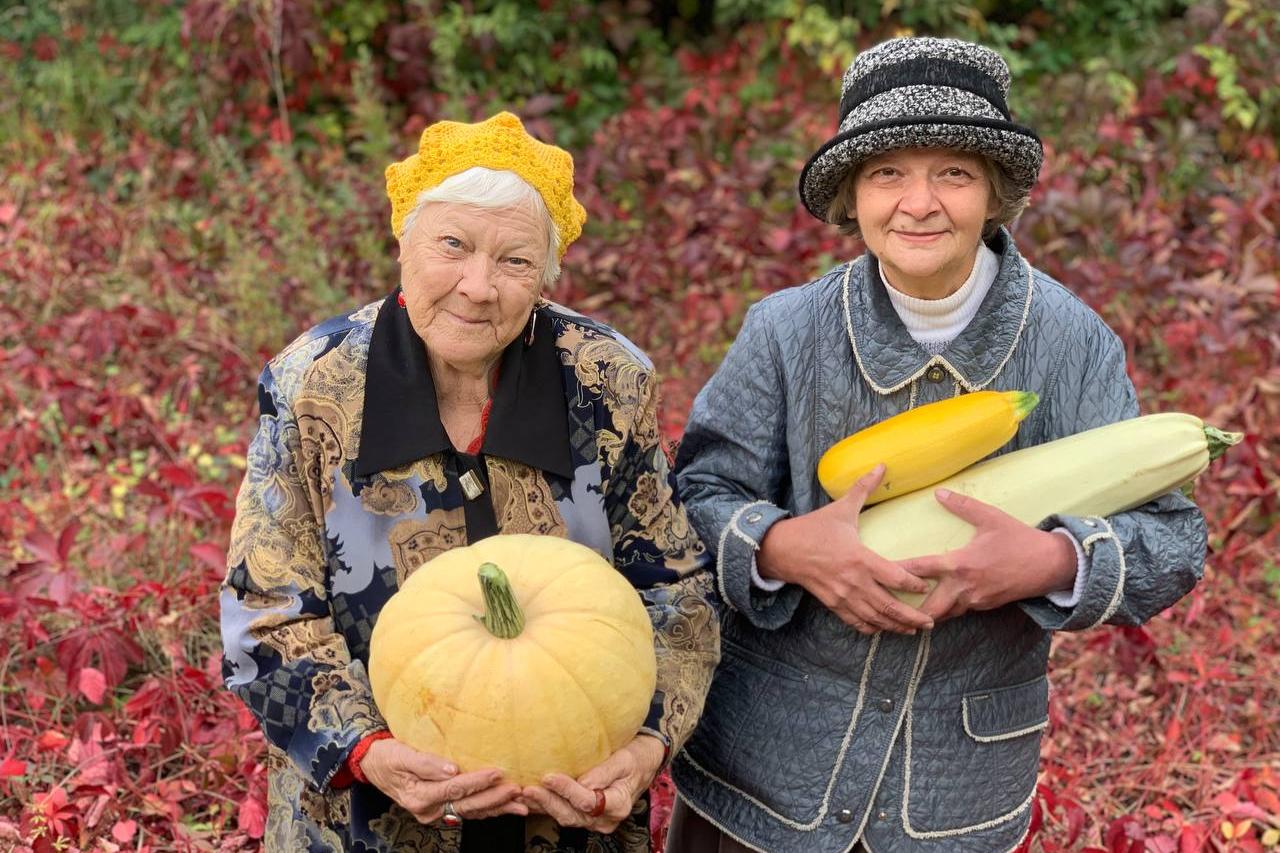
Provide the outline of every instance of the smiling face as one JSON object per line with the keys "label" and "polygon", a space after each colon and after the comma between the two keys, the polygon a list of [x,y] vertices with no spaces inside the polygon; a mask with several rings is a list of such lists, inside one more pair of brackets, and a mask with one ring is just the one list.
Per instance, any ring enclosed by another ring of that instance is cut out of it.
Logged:
{"label": "smiling face", "polygon": [[544,217],[530,206],[513,206],[493,209],[447,202],[425,204],[400,244],[401,283],[410,320],[432,358],[467,373],[486,372],[505,347],[521,333],[539,296],[550,239]]}
{"label": "smiling face", "polygon": [[854,211],[866,246],[879,260],[885,276],[896,289],[918,298],[938,299],[957,291],[972,271],[985,222],[995,214],[996,203],[979,155],[944,149],[903,149],[883,154],[863,162],[854,180]]}

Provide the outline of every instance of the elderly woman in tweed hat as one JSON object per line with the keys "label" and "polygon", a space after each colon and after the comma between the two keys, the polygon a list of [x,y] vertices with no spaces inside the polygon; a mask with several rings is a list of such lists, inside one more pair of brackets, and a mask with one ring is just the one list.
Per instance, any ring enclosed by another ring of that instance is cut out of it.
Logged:
{"label": "elderly woman in tweed hat", "polygon": [[[586,216],[573,195],[573,162],[566,152],[533,139],[514,115],[503,113],[479,124],[439,123],[424,130],[418,152],[386,170],[392,229],[399,242],[400,282],[383,300],[321,323],[289,345],[263,369],[257,390],[262,414],[238,501],[221,601],[225,681],[259,719],[269,746],[267,850],[296,851],[649,851],[648,786],[673,750],[680,748],[696,721],[719,649],[704,549],[685,518],[659,438],[656,381],[650,361],[615,330],[542,298]],[[649,716],[632,741],[578,779],[558,773],[522,790],[493,768],[460,771],[448,755],[425,755],[396,740],[373,701],[366,669],[372,627],[386,601],[413,571],[430,571],[429,558],[495,533],[532,533],[571,539],[597,550],[631,582],[654,620],[658,678]]]}
{"label": "elderly woman in tweed hat", "polygon": [[[841,438],[910,408],[979,389],[1035,391],[1042,401],[1004,451],[1038,444],[1139,414],[1135,391],[1125,372],[1125,346],[1093,311],[1022,257],[1006,227],[1026,204],[1043,158],[1037,134],[1012,120],[1007,104],[1009,70],[996,52],[949,38],[906,38],[886,42],[859,54],[843,78],[839,131],[812,156],[799,178],[801,199],[811,214],[862,238],[867,252],[806,285],[778,292],[752,307],[721,368],[696,399],[677,460],[678,481],[692,524],[714,552],[718,587],[728,607],[722,625],[722,655],[699,727],[673,765],[679,795],[668,850],[842,853],[848,850],[987,853],[1015,849],[1028,831],[1048,699],[1046,671],[1051,632],[1146,621],[1189,591],[1201,574],[1205,545],[1204,518],[1190,501],[1176,493],[1106,519],[1053,515],[1032,528],[977,500],[939,491],[937,500],[977,529],[969,547],[900,564],[881,559],[858,540],[858,512],[884,472],[880,467],[834,503],[824,498],[815,474],[819,455]],[[926,579],[937,582],[917,610],[891,593],[927,591]]]}

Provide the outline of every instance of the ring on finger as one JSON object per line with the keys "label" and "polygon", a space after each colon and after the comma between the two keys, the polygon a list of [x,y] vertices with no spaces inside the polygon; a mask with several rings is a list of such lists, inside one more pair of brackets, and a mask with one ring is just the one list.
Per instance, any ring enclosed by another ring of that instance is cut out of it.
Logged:
{"label": "ring on finger", "polygon": [[442,818],[443,823],[448,827],[456,827],[460,826],[462,822],[462,818],[456,811],[452,802],[445,802]]}
{"label": "ring on finger", "polygon": [[591,810],[585,812],[589,817],[596,818],[600,817],[604,812],[606,808],[606,794],[604,789],[593,789],[596,798],[595,803]]}

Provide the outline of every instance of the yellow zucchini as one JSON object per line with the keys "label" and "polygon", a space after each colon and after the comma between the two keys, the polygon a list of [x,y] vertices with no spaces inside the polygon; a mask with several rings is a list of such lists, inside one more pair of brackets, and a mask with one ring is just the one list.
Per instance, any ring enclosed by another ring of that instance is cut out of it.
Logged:
{"label": "yellow zucchini", "polygon": [[1031,391],[979,391],[909,410],[855,433],[832,446],[820,459],[816,472],[821,486],[834,500],[845,494],[858,479],[882,463],[887,467],[882,482],[866,501],[866,506],[932,485],[984,458],[1013,438],[1020,422],[1035,408],[1039,397]]}

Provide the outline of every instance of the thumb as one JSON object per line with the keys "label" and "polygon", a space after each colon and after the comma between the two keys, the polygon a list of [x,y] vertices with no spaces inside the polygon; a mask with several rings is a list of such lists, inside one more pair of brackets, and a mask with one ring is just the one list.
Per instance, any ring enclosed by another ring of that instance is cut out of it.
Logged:
{"label": "thumb", "polygon": [[615,753],[600,764],[592,768],[578,778],[578,782],[585,787],[593,789],[598,788],[607,788],[628,776],[628,763],[620,751]]}
{"label": "thumb", "polygon": [[397,762],[403,770],[428,781],[441,781],[449,779],[458,774],[459,770],[456,765],[437,755],[418,751],[402,743],[396,742],[400,748],[396,755]]}
{"label": "thumb", "polygon": [[841,498],[853,511],[855,515],[861,511],[867,498],[882,482],[886,467],[882,462],[870,471],[859,478]]}

